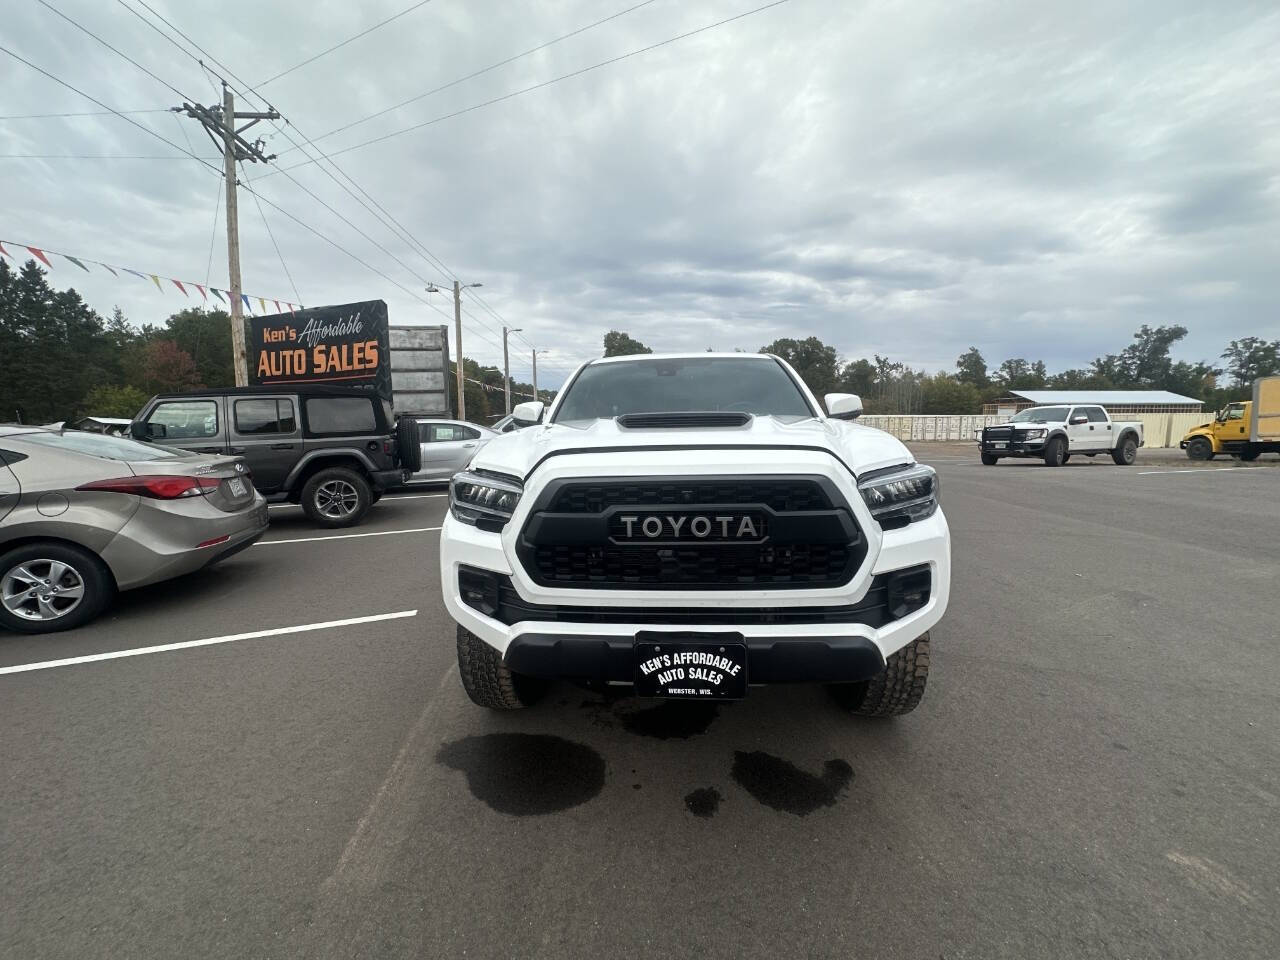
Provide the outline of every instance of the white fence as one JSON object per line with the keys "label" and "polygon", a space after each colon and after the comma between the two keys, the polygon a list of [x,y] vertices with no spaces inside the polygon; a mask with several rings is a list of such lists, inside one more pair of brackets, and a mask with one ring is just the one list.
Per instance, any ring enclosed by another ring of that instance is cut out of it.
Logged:
{"label": "white fence", "polygon": [[[883,430],[904,441],[973,441],[984,426],[1005,422],[1007,418],[997,416],[975,415],[863,415],[857,422]],[[1212,413],[1199,412],[1195,413],[1143,413],[1119,415],[1116,419],[1141,421],[1144,426],[1145,445],[1149,447],[1176,447],[1185,433],[1193,427],[1212,419]]]}

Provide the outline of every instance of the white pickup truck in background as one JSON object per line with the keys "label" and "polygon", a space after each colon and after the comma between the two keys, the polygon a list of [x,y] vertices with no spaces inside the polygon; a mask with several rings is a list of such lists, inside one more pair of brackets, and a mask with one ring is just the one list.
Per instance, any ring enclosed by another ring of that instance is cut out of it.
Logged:
{"label": "white pickup truck in background", "polygon": [[989,466],[1006,457],[1043,459],[1048,466],[1062,466],[1074,455],[1093,457],[1100,453],[1109,453],[1117,465],[1131,465],[1136,461],[1137,449],[1144,444],[1143,424],[1139,421],[1113,421],[1103,407],[1095,405],[1054,405],[1026,409],[1014,415],[1007,423],[986,427],[981,431],[979,442],[982,463]]}

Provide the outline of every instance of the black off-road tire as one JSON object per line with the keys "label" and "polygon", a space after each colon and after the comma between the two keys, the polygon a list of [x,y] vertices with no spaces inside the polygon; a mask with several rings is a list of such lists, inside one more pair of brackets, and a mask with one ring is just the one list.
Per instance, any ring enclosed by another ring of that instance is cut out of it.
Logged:
{"label": "black off-road tire", "polygon": [[[361,522],[373,503],[373,491],[368,479],[358,471],[345,467],[328,467],[319,470],[308,479],[302,488],[301,505],[307,516],[318,525],[327,528],[341,528],[351,526]],[[352,498],[349,512],[336,513],[330,512],[323,497],[326,492],[333,489],[350,490]]]}
{"label": "black off-road tire", "polygon": [[887,658],[885,670],[877,676],[861,683],[837,685],[831,689],[838,702],[855,715],[874,717],[900,716],[909,713],[919,705],[925,691],[930,661],[930,636],[926,633]]}
{"label": "black off-road tire", "polygon": [[96,618],[109,604],[117,592],[114,577],[100,558],[87,550],[70,544],[46,541],[30,543],[0,553],[0,585],[6,573],[17,566],[42,560],[57,561],[68,565],[74,578],[80,582],[83,592],[80,602],[63,615],[48,620],[30,620],[11,612],[0,605],[0,627],[19,633],[34,634],[58,632],[78,628]]}
{"label": "black off-road tire", "polygon": [[544,694],[548,684],[545,680],[515,673],[508,668],[497,651],[478,637],[459,625],[457,629],[457,657],[462,686],[474,704],[490,709],[504,711],[520,709],[533,705]]}
{"label": "black off-road tire", "polygon": [[403,415],[396,423],[397,458],[399,462],[399,466],[411,473],[416,473],[422,469],[421,449],[419,438],[417,420]]}
{"label": "black off-road tire", "polygon": [[1208,461],[1213,459],[1215,455],[1211,441],[1204,437],[1197,436],[1188,441],[1186,451],[1188,458],[1194,460],[1201,460]]}
{"label": "black off-road tire", "polygon": [[992,466],[997,464],[1000,458],[998,456],[984,452],[981,455],[981,461],[984,466]]}
{"label": "black off-road tire", "polygon": [[1125,436],[1117,447],[1110,452],[1114,463],[1120,466],[1129,466],[1135,462],[1138,447],[1136,439],[1131,436]]}
{"label": "black off-road tire", "polygon": [[1065,463],[1068,455],[1065,437],[1058,436],[1050,439],[1047,443],[1044,452],[1044,461],[1047,466],[1060,467]]}

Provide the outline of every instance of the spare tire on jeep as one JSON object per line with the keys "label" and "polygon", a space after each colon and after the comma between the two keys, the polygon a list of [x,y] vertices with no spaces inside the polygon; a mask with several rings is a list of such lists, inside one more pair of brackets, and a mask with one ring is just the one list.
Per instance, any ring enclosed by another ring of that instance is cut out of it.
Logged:
{"label": "spare tire on jeep", "polygon": [[396,422],[397,455],[403,468],[415,473],[422,469],[421,448],[419,438],[417,419],[402,415]]}

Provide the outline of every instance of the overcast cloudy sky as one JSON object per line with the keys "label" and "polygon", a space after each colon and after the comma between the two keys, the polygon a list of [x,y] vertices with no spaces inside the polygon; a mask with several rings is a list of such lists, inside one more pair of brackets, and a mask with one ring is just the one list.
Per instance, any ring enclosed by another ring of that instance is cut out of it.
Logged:
{"label": "overcast cloudy sky", "polygon": [[[820,336],[850,358],[878,353],[931,369],[947,368],[972,343],[994,364],[1011,355],[1045,359],[1056,370],[1120,348],[1140,324],[1180,323],[1191,329],[1180,358],[1214,358],[1232,337],[1280,334],[1280,8],[1273,2],[874,2],[793,0],[551,86],[341,154],[339,165],[419,241],[545,353],[540,380],[553,385],[573,362],[598,354],[604,331],[619,327],[657,349],[757,348],[779,336]],[[259,89],[299,130],[329,152],[439,117],[751,10],[766,0],[655,0],[590,30],[324,140],[320,135],[625,9],[639,0],[431,0],[396,21]],[[183,279],[205,280],[219,178],[192,159],[14,159],[11,154],[182,155],[114,115],[81,118],[0,120],[0,237]],[[266,214],[304,304],[385,298],[394,322],[443,322],[449,300],[422,287],[448,278],[312,164],[260,182],[261,194],[394,280],[393,284],[268,206]],[[137,0],[5,0],[1,45],[120,111],[176,106],[180,97],[58,16],[55,7],[189,97],[208,103],[215,91],[202,69],[127,9],[164,28]],[[409,6],[411,0],[146,0],[248,85],[256,84]],[[104,315],[118,303],[135,322],[158,322],[185,303],[178,291],[57,262],[52,282],[74,286]],[[99,110],[94,104],[0,52],[0,115]],[[246,292],[296,300],[250,194],[240,194]],[[484,362],[500,361],[498,319],[468,300],[464,352]],[[131,119],[204,157],[217,156],[196,122],[144,112]],[[262,125],[280,168],[307,159],[273,128]],[[226,241],[219,221],[209,281],[226,286]],[[384,253],[301,189],[311,190],[392,254]],[[528,377],[528,349],[513,353],[513,375]]]}

